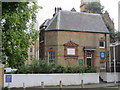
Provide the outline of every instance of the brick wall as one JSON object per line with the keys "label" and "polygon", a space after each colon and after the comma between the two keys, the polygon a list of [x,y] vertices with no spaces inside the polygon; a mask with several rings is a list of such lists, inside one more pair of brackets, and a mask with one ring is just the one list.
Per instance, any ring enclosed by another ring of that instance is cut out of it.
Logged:
{"label": "brick wall", "polygon": [[[49,49],[51,48],[56,49],[56,61],[57,63],[66,67],[67,66],[79,66],[78,60],[79,59],[84,59],[85,61],[84,56],[84,52],[83,47],[86,46],[92,46],[96,47],[95,55],[94,59],[95,57],[94,66],[97,67],[99,70],[100,66],[100,60],[101,62],[100,56],[100,52],[106,52],[106,53],[110,51],[109,48],[110,50],[109,43],[109,34],[105,35],[105,34],[96,33],[92,33],[78,32],[62,31],[53,31],[49,32],[45,32],[45,57],[46,61],[48,58],[48,54],[47,56],[48,50]],[[78,59],[77,59],[72,59],[72,57],[69,61],[69,59],[66,60],[64,56],[64,48],[65,50],[64,45],[66,43],[70,41],[74,41],[73,42],[79,45],[78,48]],[[106,47],[102,49],[100,48],[99,47],[99,41],[102,39],[104,39],[106,43]],[[109,64],[108,62],[108,66],[109,68]]]}
{"label": "brick wall", "polygon": [[3,65],[0,65],[0,90],[1,90],[4,85],[4,70]]}

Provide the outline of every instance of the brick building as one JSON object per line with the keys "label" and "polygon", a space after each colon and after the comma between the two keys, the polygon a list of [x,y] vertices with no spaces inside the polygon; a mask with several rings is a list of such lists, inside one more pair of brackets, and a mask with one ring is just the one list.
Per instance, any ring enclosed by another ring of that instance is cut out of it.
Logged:
{"label": "brick building", "polygon": [[34,41],[30,40],[31,43],[33,43],[29,46],[28,51],[28,60],[25,62],[30,63],[31,63],[33,59],[35,59],[39,60],[39,40]]}
{"label": "brick building", "polygon": [[110,54],[109,39],[109,32],[105,25],[103,20],[102,19],[101,15],[97,14],[86,13],[67,11],[63,11],[61,10],[54,15],[52,19],[47,19],[40,27],[40,58],[46,60],[50,63],[50,62],[54,62],[65,67],[69,66],[73,67],[78,66],[90,66],[95,67],[100,71],[105,71],[110,69],[110,64],[109,59],[110,61],[109,52]]}
{"label": "brick building", "polygon": [[100,0],[81,0],[80,11],[83,12],[90,12],[85,9],[85,8],[88,3],[95,2],[100,2]]}

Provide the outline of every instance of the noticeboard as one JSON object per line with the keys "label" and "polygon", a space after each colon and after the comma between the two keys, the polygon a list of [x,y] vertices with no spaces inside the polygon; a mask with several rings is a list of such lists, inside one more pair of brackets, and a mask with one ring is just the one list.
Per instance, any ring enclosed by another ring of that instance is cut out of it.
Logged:
{"label": "noticeboard", "polygon": [[11,83],[12,81],[12,75],[6,75],[5,78],[5,82],[7,83]]}
{"label": "noticeboard", "polygon": [[100,52],[100,57],[101,59],[105,59],[105,52]]}
{"label": "noticeboard", "polygon": [[78,59],[79,65],[82,66],[83,66],[83,59]]}

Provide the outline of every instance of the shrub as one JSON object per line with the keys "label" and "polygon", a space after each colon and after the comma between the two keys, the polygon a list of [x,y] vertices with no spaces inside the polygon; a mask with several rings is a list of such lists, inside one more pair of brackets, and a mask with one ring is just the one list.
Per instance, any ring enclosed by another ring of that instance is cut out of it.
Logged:
{"label": "shrub", "polygon": [[96,71],[96,69],[92,67],[79,67],[81,66],[75,67],[66,67],[66,68],[60,65],[58,65],[54,63],[52,63],[48,64],[46,60],[32,60],[34,61],[30,64],[27,64],[20,67],[19,68],[17,72],[18,73],[22,74],[35,73],[33,74],[40,73],[95,73]]}
{"label": "shrub", "polygon": [[88,66],[88,67],[85,68],[85,73],[96,73],[96,68]]}
{"label": "shrub", "polygon": [[65,72],[65,68],[62,66],[54,64],[56,63],[53,63],[49,64],[49,70],[50,68],[49,73],[64,73]]}
{"label": "shrub", "polygon": [[5,74],[16,74],[18,72],[16,71],[13,71],[9,72],[5,72]]}

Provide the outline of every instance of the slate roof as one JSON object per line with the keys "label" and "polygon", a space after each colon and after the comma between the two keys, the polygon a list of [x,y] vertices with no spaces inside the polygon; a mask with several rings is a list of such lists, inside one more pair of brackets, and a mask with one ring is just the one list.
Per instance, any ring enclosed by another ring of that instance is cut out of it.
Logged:
{"label": "slate roof", "polygon": [[59,12],[55,14],[53,18],[52,18],[47,26],[46,30],[64,30],[73,31],[86,32],[90,32],[105,33],[109,33],[109,32],[106,26],[105,25],[105,24],[100,14],[87,13],[81,12],[64,11],[63,11],[59,11]]}
{"label": "slate roof", "polygon": [[100,2],[100,0],[82,0],[82,2],[88,3],[89,2]]}

